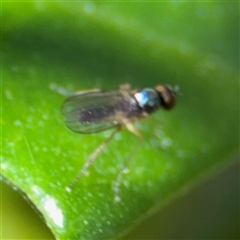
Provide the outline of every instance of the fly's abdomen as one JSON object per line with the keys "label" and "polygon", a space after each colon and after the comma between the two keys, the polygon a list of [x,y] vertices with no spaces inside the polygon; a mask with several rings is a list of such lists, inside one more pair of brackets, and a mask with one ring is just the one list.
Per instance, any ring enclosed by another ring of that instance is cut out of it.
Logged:
{"label": "fly's abdomen", "polygon": [[79,121],[83,124],[87,124],[85,125],[92,124],[96,124],[100,122],[106,121],[109,122],[113,121],[120,124],[124,118],[126,120],[135,117],[139,117],[139,109],[138,104],[134,101],[124,100],[120,102],[114,105],[113,105],[90,109],[81,111],[79,114]]}
{"label": "fly's abdomen", "polygon": [[108,117],[112,115],[113,115],[114,111],[114,107],[112,106],[106,106],[108,107],[103,107],[90,109],[81,111],[79,114],[79,121],[83,124],[88,124],[100,122],[104,120]]}

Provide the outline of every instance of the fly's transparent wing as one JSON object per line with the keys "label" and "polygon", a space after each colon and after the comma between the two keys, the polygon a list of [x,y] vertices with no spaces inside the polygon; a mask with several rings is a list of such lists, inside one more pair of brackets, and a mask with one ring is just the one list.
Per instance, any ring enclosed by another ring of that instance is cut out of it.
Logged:
{"label": "fly's transparent wing", "polygon": [[75,132],[82,133],[94,133],[102,131],[116,126],[120,124],[123,115],[121,111],[125,110],[121,107],[124,102],[128,101],[120,91],[105,92],[101,91],[90,91],[74,95],[70,97],[63,103],[62,108],[62,112],[65,117],[65,121],[68,128]]}

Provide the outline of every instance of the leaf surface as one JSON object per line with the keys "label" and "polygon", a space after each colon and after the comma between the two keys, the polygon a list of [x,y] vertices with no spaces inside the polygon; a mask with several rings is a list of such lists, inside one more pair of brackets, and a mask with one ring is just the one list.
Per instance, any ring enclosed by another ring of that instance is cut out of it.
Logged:
{"label": "leaf surface", "polygon": [[[3,147],[1,167],[3,177],[24,192],[42,214],[47,224],[57,239],[105,239],[123,235],[150,212],[166,204],[183,189],[188,189],[205,176],[232,162],[232,156],[237,154],[239,136],[238,105],[239,92],[237,40],[238,26],[234,18],[237,14],[237,5],[220,3],[196,3],[192,5],[183,3],[110,3],[103,2],[61,3],[36,2],[16,3],[4,2],[2,6],[2,18],[4,23],[2,30],[2,143]],[[89,171],[89,176],[84,176],[70,192],[66,192],[66,186],[73,181],[87,158],[102,141],[111,134],[110,130],[102,133],[87,135],[79,135],[66,128],[60,106],[68,94],[78,90],[97,88],[108,90],[115,90],[126,81],[136,88],[151,87],[161,84],[179,85],[182,93],[175,108],[169,112],[161,110],[136,124],[144,137],[144,143],[128,165],[129,173],[124,175],[120,190],[121,202],[115,202],[112,186],[124,161],[138,142],[138,138],[125,130],[121,131],[98,158]]]}

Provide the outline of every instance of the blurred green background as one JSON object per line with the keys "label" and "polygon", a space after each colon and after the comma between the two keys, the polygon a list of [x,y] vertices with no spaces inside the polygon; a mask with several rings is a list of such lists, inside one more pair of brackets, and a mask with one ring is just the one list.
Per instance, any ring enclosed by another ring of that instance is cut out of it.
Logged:
{"label": "blurred green background", "polygon": [[[38,215],[43,217],[57,239],[106,239],[128,234],[126,239],[173,239],[177,238],[204,239],[239,239],[239,142],[239,3],[216,2],[206,3],[184,2],[82,2],[62,3],[29,1],[25,2],[2,2],[2,114],[1,118],[2,130],[1,173],[4,179],[2,186],[2,239],[49,239],[54,238]],[[160,111],[137,125],[144,137],[144,145],[129,164],[130,173],[125,176],[121,191],[121,204],[114,203],[111,187],[123,160],[137,143],[136,137],[125,131],[118,135],[90,170],[90,176],[83,179],[71,194],[66,193],[64,186],[70,183],[89,154],[111,132],[82,136],[72,133],[65,127],[60,107],[67,93],[82,89],[100,88],[107,89],[116,89],[126,81],[135,87],[150,87],[164,83],[180,86],[181,91],[176,108],[169,112]],[[33,211],[18,191],[23,191],[26,198],[34,203],[39,212]],[[142,219],[142,225],[129,232]],[[152,218],[146,216],[158,212]],[[206,179],[211,179],[202,185]]]}

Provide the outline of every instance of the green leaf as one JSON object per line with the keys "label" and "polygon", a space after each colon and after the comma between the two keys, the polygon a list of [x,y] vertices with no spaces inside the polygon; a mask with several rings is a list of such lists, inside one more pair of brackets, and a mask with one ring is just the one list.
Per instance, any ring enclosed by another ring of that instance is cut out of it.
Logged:
{"label": "green leaf", "polygon": [[[57,239],[98,239],[115,238],[124,234],[154,209],[158,209],[167,203],[183,189],[189,189],[206,176],[230,164],[238,149],[239,131],[238,111],[239,97],[238,63],[238,5],[234,3],[145,3],[72,2],[67,4],[61,3],[33,2],[17,3],[3,2],[2,7],[2,47],[2,147],[3,145],[1,168],[4,179],[23,191],[40,212]],[[161,110],[148,118],[141,120],[137,125],[145,139],[141,148],[134,156],[128,165],[129,173],[124,175],[120,190],[121,202],[115,202],[112,186],[124,161],[135,146],[139,143],[137,137],[125,130],[121,131],[98,158],[89,171],[89,176],[84,176],[69,193],[65,187],[73,181],[88,157],[100,143],[111,134],[111,130],[93,135],[79,135],[66,128],[61,111],[61,105],[67,94],[79,90],[98,88],[109,90],[116,89],[127,81],[135,88],[152,87],[161,84],[179,85],[182,93],[175,108],[168,112]]]}

